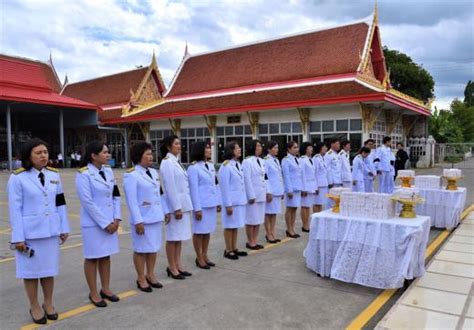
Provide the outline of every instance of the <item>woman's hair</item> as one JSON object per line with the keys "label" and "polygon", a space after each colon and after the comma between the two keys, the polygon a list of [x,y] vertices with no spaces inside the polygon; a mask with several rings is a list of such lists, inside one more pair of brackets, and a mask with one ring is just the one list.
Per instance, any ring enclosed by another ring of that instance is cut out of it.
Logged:
{"label": "woman's hair", "polygon": [[205,151],[206,147],[210,144],[206,141],[198,141],[194,143],[193,143],[191,147],[190,154],[190,160],[191,162],[196,161],[206,161],[205,156]]}
{"label": "woman's hair", "polygon": [[348,140],[344,140],[341,144],[342,147],[345,147],[346,145],[352,143]]}
{"label": "woman's hair", "polygon": [[254,139],[256,140],[252,140],[248,149],[248,155],[255,155],[257,144],[260,143],[260,144],[263,148],[263,144],[260,140]]}
{"label": "woman's hair", "polygon": [[323,142],[321,142],[317,144],[315,148],[315,153],[318,154],[320,153],[322,148],[327,145]]}
{"label": "woman's hair", "polygon": [[306,151],[309,146],[311,146],[313,145],[309,142],[303,142],[300,147],[300,155],[302,156],[306,154]]}
{"label": "woman's hair", "polygon": [[180,138],[176,135],[169,135],[162,140],[160,147],[160,152],[162,157],[165,157],[171,148],[173,144],[174,141]]}
{"label": "woman's hair", "polygon": [[152,145],[146,142],[141,141],[136,143],[132,146],[130,151],[132,163],[136,165],[140,163],[142,158],[144,154],[147,150],[153,150],[153,149]]}
{"label": "woman's hair", "polygon": [[104,146],[106,146],[106,144],[100,141],[96,140],[92,141],[87,145],[85,154],[82,158],[80,163],[80,167],[82,167],[86,166],[90,163],[92,162],[92,154],[98,154],[102,151]]}
{"label": "woman's hair", "polygon": [[223,156],[224,160],[229,160],[234,158],[234,151],[236,147],[239,144],[235,141],[231,141],[227,143],[224,148],[224,154]]}
{"label": "woman's hair", "polygon": [[385,136],[383,139],[383,143],[384,145],[387,141],[388,142],[392,140],[390,136]]}
{"label": "woman's hair", "polygon": [[22,167],[26,169],[26,170],[30,170],[33,166],[33,165],[31,161],[31,155],[32,149],[33,149],[38,146],[43,145],[48,149],[48,145],[42,140],[38,138],[33,138],[25,142],[21,149],[21,159]]}
{"label": "woman's hair", "polygon": [[297,142],[292,140],[290,141],[288,141],[287,144],[287,150],[288,150],[294,146],[296,143],[297,145]]}
{"label": "woman's hair", "polygon": [[272,149],[277,145],[279,144],[276,141],[272,140],[271,140],[267,142],[266,145],[266,150],[268,151]]}

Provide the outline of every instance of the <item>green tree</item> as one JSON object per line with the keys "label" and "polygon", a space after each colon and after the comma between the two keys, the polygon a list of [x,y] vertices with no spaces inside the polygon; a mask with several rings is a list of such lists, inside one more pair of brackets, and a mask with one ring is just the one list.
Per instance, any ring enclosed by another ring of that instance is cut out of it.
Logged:
{"label": "green tree", "polygon": [[464,140],[464,142],[474,142],[474,105],[470,105],[455,98],[451,104],[451,111],[453,119],[457,126],[461,129]]}
{"label": "green tree", "polygon": [[397,90],[411,96],[422,100],[426,102],[434,96],[434,81],[430,73],[420,65],[416,63],[407,55],[395,50],[391,50],[384,46],[383,50],[386,63],[387,66],[390,71],[390,80],[393,87]]}
{"label": "green tree", "polygon": [[457,143],[464,141],[462,129],[459,125],[454,119],[454,115],[451,111],[443,110],[438,110],[436,107],[429,121],[429,131],[430,133],[438,143]]}
{"label": "green tree", "polygon": [[469,106],[474,106],[474,81],[473,83],[470,79],[466,86],[464,92],[464,103],[468,105]]}

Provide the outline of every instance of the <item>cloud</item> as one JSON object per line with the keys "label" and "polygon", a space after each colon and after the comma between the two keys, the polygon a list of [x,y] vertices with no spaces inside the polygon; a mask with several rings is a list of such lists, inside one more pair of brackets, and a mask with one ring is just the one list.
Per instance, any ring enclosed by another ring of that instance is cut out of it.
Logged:
{"label": "cloud", "polygon": [[[186,42],[191,53],[198,53],[312,29],[326,27],[361,19],[372,13],[374,1],[368,0],[353,1],[347,0],[290,0],[286,1],[258,0],[246,1],[224,0],[175,1],[167,0],[88,0],[72,1],[50,0],[2,0],[1,8],[0,52],[43,60],[47,59],[51,50],[55,65],[61,77],[67,73],[70,81],[78,81],[133,68],[138,65],[147,65],[150,61],[153,50],[157,53],[159,66],[166,83],[169,84],[183,56]],[[435,79],[438,104],[447,104],[456,96],[462,97],[466,81],[474,78],[473,19],[474,3],[468,0],[441,1],[437,0],[426,0],[419,2],[408,0],[379,0],[379,19],[383,44],[406,53],[429,70]]]}

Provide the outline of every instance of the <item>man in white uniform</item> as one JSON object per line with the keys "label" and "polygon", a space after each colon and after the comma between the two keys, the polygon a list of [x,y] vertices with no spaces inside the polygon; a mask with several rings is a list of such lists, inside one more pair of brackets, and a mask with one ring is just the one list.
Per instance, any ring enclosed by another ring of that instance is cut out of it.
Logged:
{"label": "man in white uniform", "polygon": [[364,160],[366,165],[367,171],[364,175],[364,182],[365,192],[374,192],[374,182],[377,175],[376,165],[375,163],[376,157],[375,142],[373,139],[369,139],[364,142],[364,147],[370,148],[370,153]]}
{"label": "man in white uniform", "polygon": [[342,149],[339,153],[339,156],[341,160],[341,178],[343,187],[348,188],[352,188],[352,177],[350,161],[350,155],[351,145],[350,141],[343,141],[342,144]]}
{"label": "man in white uniform", "polygon": [[394,179],[393,181],[394,169],[395,157],[392,152],[391,147],[391,138],[387,136],[383,140],[383,144],[380,148],[379,146],[377,155],[380,160],[378,169],[381,173],[379,184],[379,193],[393,193],[394,187]]}
{"label": "man in white uniform", "polygon": [[328,172],[328,180],[329,188],[336,187],[341,187],[342,185],[341,167],[342,165],[341,159],[338,153],[340,149],[340,142],[337,138],[330,141],[330,150],[325,154],[324,158]]}

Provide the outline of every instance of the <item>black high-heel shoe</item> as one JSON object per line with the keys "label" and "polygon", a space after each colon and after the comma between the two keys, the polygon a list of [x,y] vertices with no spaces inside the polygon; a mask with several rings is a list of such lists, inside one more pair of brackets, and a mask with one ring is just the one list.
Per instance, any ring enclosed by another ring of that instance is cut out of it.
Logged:
{"label": "black high-heel shoe", "polygon": [[100,296],[104,299],[106,299],[112,302],[117,302],[121,299],[119,297],[114,294],[113,294],[110,296],[106,294],[101,290],[100,292]]}
{"label": "black high-heel shoe", "polygon": [[310,233],[309,232],[311,231],[309,229],[305,229],[304,227],[301,228],[302,232]]}
{"label": "black high-heel shoe", "polygon": [[211,267],[215,267],[216,265],[216,264],[210,261],[207,261],[206,264]]}
{"label": "black high-heel shoe", "polygon": [[89,294],[89,299],[94,306],[101,308],[107,307],[107,304],[105,300],[100,300],[99,302],[95,302],[91,297]]}
{"label": "black high-heel shoe", "polygon": [[183,276],[188,277],[192,276],[192,273],[186,271],[182,271],[178,269],[179,273]]}
{"label": "black high-heel shoe", "polygon": [[203,269],[207,269],[207,270],[211,268],[206,262],[206,265],[205,266],[201,266],[199,263],[198,259],[196,257],[195,262],[196,266],[199,268]]}
{"label": "black high-heel shoe", "polygon": [[237,256],[242,257],[248,256],[248,253],[244,251],[240,251],[237,249],[233,251]]}
{"label": "black high-heel shoe", "polygon": [[301,235],[294,233],[296,234],[291,235],[293,234],[290,234],[287,230],[286,232],[286,236],[292,238],[299,238],[300,236]]}
{"label": "black high-heel shoe", "polygon": [[226,252],[228,251],[224,251],[224,257],[231,260],[238,260],[239,258],[239,256],[232,251]]}
{"label": "black high-heel shoe", "polygon": [[31,310],[30,308],[29,312],[32,319],[34,323],[39,324],[47,324],[47,317],[46,313],[44,314],[42,318],[38,319],[35,319],[32,314]]}
{"label": "black high-heel shoe", "polygon": [[166,271],[167,272],[167,276],[177,280],[183,280],[186,278],[180,273],[179,273],[176,275],[171,272],[169,268],[167,268]]}
{"label": "black high-heel shoe", "polygon": [[48,314],[45,308],[43,303],[42,307],[48,320],[57,320],[58,318],[58,313],[56,312],[52,314]]}
{"label": "black high-heel shoe", "polygon": [[147,282],[151,287],[159,289],[164,287],[163,286],[160,282],[154,282],[156,283],[151,282],[148,278],[145,277]]}
{"label": "black high-heel shoe", "polygon": [[259,250],[259,247],[257,245],[253,246],[252,246],[248,243],[246,243],[246,248],[252,250]]}
{"label": "black high-heel shoe", "polygon": [[151,287],[151,286],[146,287],[142,287],[137,279],[136,284],[137,284],[137,288],[143,292],[149,293],[153,291]]}

